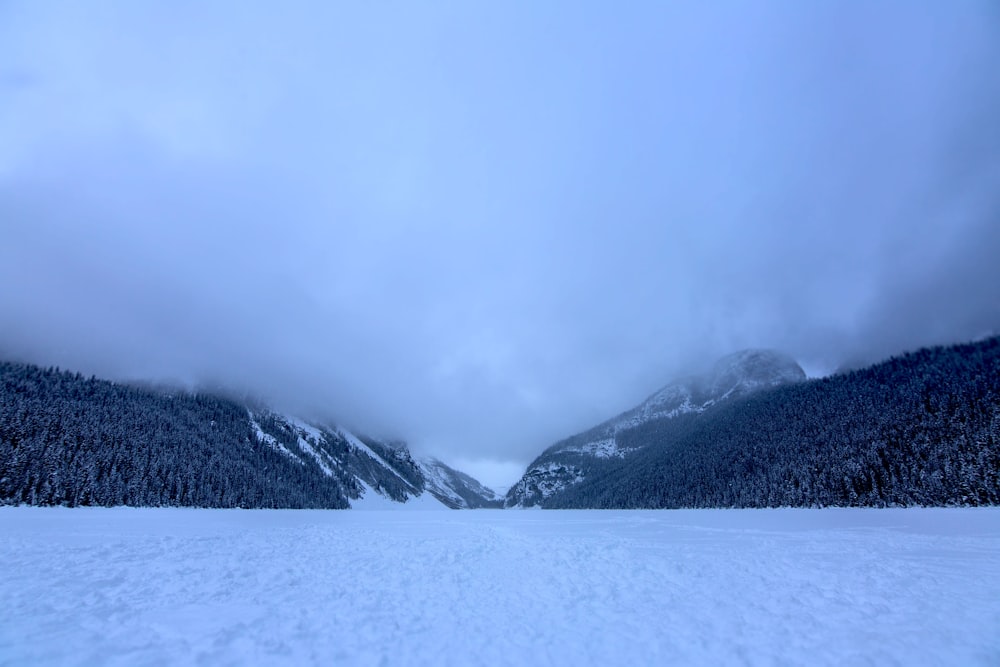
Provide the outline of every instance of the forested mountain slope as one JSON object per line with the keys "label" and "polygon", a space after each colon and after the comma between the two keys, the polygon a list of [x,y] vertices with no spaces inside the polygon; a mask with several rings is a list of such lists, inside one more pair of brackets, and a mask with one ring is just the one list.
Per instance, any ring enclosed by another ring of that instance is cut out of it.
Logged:
{"label": "forested mountain slope", "polygon": [[[0,363],[0,503],[88,505],[183,506],[267,508],[345,508],[370,493],[402,503],[422,494],[426,487],[424,467],[413,459],[404,445],[357,437],[343,428],[317,425],[219,396],[145,389],[24,364]],[[481,484],[469,489],[464,477],[452,476],[442,482],[437,475],[430,493],[449,507],[481,506],[494,500],[492,492],[476,503]]]}
{"label": "forested mountain slope", "polygon": [[524,475],[507,493],[506,506],[533,506],[620,463],[621,459],[632,458],[652,441],[633,438],[632,434],[641,427],[649,429],[649,424],[656,423],[655,431],[662,433],[682,428],[694,416],[716,409],[722,404],[765,389],[805,380],[805,374],[799,365],[788,356],[772,350],[751,349],[731,354],[719,360],[705,373],[678,379],[657,391],[638,406],[584,432],[556,443],[530,464]]}
{"label": "forested mountain slope", "polygon": [[635,449],[635,455],[611,460],[580,482],[542,500],[542,507],[647,508],[704,507],[951,505],[997,504],[1000,500],[1000,337],[975,343],[919,350],[861,370],[812,381],[789,384],[753,394],[680,419],[650,421],[618,434],[619,447]]}

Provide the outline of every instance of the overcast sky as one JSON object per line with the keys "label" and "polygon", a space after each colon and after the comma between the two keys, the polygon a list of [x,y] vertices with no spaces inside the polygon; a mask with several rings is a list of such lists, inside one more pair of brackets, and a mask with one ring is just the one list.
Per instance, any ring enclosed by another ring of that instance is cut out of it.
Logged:
{"label": "overcast sky", "polygon": [[634,405],[674,376],[736,349],[761,346],[785,350],[814,374],[933,343],[967,340],[1000,329],[1000,10],[991,2],[453,2],[0,2],[0,355],[115,378],[219,385],[263,396],[291,409],[328,415],[377,435],[405,437],[417,454],[434,454],[497,485],[509,484],[544,446]]}

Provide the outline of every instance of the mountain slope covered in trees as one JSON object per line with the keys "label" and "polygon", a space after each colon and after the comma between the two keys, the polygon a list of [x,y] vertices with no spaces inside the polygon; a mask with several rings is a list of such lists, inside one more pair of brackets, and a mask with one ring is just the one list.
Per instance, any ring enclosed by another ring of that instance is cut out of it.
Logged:
{"label": "mountain slope covered in trees", "polygon": [[630,508],[925,505],[972,505],[1000,503],[1000,337],[975,343],[919,350],[864,369],[817,380],[783,385],[674,419],[648,421],[618,434],[619,447],[636,450],[632,456],[610,459],[581,482],[542,499],[541,506],[552,508]]}
{"label": "mountain slope covered in trees", "polygon": [[151,390],[24,364],[0,363],[0,503],[87,505],[182,506],[268,508],[345,508],[371,492],[402,504],[426,490],[449,507],[485,506],[494,501],[493,492],[480,496],[483,487],[466,476],[451,476],[442,482],[435,471],[433,488],[427,489],[426,467],[412,458],[405,445],[358,437],[342,428],[317,425],[219,396]]}
{"label": "mountain slope covered in trees", "polygon": [[[750,351],[727,357],[708,374],[669,385],[635,409],[545,450],[508,494],[506,505],[558,508],[634,508],[802,506],[971,505],[1000,503],[1000,337],[974,343],[921,350],[863,369],[807,382],[795,362],[770,352]],[[501,500],[473,479],[435,460],[414,459],[404,445],[359,437],[340,427],[314,424],[219,396],[146,389],[23,364],[0,363],[0,503],[229,507],[345,508],[372,493],[402,503],[426,493],[450,508],[496,507]]]}
{"label": "mountain slope covered in trees", "polygon": [[722,404],[764,389],[805,380],[805,373],[791,357],[772,350],[751,349],[734,353],[720,359],[705,373],[678,379],[648,397],[642,404],[584,432],[558,442],[540,455],[528,468],[523,476],[508,492],[505,502],[507,506],[533,506],[618,464],[623,459],[630,459],[653,441],[631,437],[636,430],[655,422],[657,432],[665,432],[683,428],[696,415],[712,411]]}

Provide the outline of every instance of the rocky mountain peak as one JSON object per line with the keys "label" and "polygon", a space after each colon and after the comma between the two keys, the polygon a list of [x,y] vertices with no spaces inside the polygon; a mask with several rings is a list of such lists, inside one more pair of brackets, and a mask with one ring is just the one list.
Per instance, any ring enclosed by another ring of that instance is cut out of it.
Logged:
{"label": "rocky mountain peak", "polygon": [[794,359],[783,353],[766,349],[747,349],[726,356],[717,361],[706,378],[706,390],[712,398],[720,398],[734,391],[750,391],[805,380],[807,375]]}

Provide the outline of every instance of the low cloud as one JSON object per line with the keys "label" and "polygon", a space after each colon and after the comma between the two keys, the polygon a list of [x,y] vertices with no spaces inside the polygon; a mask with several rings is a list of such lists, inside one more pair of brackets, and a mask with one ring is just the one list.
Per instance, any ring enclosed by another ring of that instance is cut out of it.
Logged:
{"label": "low cloud", "polygon": [[230,387],[312,414],[331,416],[373,433],[409,439],[416,451],[498,469],[524,464],[550,442],[628,408],[674,376],[736,349],[754,346],[784,348],[814,372],[876,360],[917,346],[965,340],[1000,329],[1000,88],[995,75],[1000,42],[989,4],[913,7],[903,2],[867,7],[808,6],[578,8],[564,16],[528,6],[436,8],[384,18],[373,10],[313,7],[275,17],[268,10],[172,9],[169,17],[131,5],[83,14],[70,5],[6,4],[0,16],[0,282],[0,353],[116,378]]}

